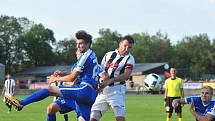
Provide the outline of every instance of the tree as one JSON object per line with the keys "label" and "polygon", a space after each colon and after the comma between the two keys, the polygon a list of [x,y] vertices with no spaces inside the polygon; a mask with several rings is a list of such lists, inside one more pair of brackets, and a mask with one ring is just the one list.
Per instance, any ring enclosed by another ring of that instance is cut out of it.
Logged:
{"label": "tree", "polygon": [[66,39],[62,40],[57,43],[55,52],[56,54],[56,59],[55,59],[58,64],[66,64],[66,65],[70,64],[75,63],[77,59],[76,58],[75,51],[76,53],[76,43],[75,39],[71,38],[72,39]]}
{"label": "tree", "polygon": [[34,24],[28,31],[23,34],[22,35],[19,40],[20,43],[24,43],[22,47],[24,51],[23,51],[25,63],[26,63],[30,66],[38,66],[53,65],[54,61],[54,54],[52,50],[51,44],[55,44],[56,40],[55,40],[53,31],[47,28],[46,28],[41,24]]}
{"label": "tree", "polygon": [[22,32],[23,27],[19,24],[18,19],[17,19],[14,17],[5,16],[1,15],[0,18],[0,53],[0,62],[4,64],[5,64],[7,73],[10,73],[15,71],[14,66],[15,64],[19,63],[17,59],[18,55],[19,57],[19,51],[20,53],[19,47],[16,46],[18,38],[19,38]]}
{"label": "tree", "polygon": [[198,78],[203,74],[210,73],[210,67],[213,62],[213,58],[211,54],[213,53],[212,51],[212,47],[209,39],[207,35],[208,34],[200,34],[195,36],[187,37],[183,38],[183,40],[177,44],[175,49],[176,49],[175,63],[176,63],[178,67],[183,68],[187,70],[190,76],[194,76],[197,78]]}
{"label": "tree", "polygon": [[92,48],[96,53],[97,57],[99,61],[100,62],[103,57],[104,56],[106,52],[116,49],[118,46],[118,41],[119,41],[121,37],[121,33],[120,35],[117,31],[113,32],[109,29],[100,29],[99,32],[100,37],[96,38],[95,42],[93,43]]}
{"label": "tree", "polygon": [[135,33],[131,36],[134,38],[135,42],[134,46],[132,47],[131,52],[135,59],[136,64],[137,63],[150,62],[147,57],[150,50],[149,49],[150,39],[150,35],[147,33]]}

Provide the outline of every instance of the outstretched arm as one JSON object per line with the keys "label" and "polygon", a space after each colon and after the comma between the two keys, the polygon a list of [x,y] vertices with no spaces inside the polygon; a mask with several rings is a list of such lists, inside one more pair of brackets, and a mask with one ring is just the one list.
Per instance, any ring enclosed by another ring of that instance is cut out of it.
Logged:
{"label": "outstretched arm", "polygon": [[172,103],[172,105],[174,108],[181,104],[185,104],[185,102],[184,98],[180,98],[182,99],[174,99]]}

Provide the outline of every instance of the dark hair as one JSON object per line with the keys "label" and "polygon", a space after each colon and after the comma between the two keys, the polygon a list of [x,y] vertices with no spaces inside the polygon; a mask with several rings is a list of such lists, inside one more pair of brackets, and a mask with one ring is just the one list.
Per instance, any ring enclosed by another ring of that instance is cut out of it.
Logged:
{"label": "dark hair", "polygon": [[86,43],[90,43],[91,45],[92,41],[92,36],[85,31],[83,30],[81,30],[76,33],[76,38],[79,39],[83,39]]}
{"label": "dark hair", "polygon": [[129,35],[127,35],[123,37],[119,42],[126,40],[127,40],[129,44],[134,44],[134,39]]}

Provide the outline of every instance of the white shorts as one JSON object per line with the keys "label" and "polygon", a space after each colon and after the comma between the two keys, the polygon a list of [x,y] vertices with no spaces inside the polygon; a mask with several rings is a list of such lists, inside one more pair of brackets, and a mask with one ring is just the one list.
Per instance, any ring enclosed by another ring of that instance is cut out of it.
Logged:
{"label": "white shorts", "polygon": [[125,117],[125,97],[126,87],[123,85],[118,85],[114,86],[109,86],[104,88],[103,93],[98,95],[95,102],[92,107],[91,111],[100,111],[101,114],[105,113],[109,108],[110,106],[113,109],[115,116],[120,116]]}

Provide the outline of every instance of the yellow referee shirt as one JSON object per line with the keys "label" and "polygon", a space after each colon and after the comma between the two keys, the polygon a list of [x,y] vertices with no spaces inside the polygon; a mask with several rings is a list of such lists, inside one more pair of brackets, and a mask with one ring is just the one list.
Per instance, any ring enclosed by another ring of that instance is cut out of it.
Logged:
{"label": "yellow referee shirt", "polygon": [[183,82],[181,78],[176,77],[176,79],[172,80],[173,79],[169,78],[165,81],[165,89],[167,92],[166,91],[167,95],[165,96],[170,97],[181,97],[181,89],[183,89]]}

